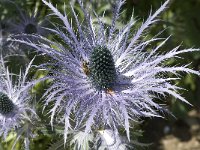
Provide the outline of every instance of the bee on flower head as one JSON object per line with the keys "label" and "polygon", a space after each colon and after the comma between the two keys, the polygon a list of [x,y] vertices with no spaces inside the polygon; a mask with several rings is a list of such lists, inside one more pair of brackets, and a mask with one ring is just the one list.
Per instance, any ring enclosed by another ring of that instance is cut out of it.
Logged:
{"label": "bee on flower head", "polygon": [[[31,131],[29,129],[30,126],[32,126],[32,121],[37,118],[37,116],[34,109],[35,108],[30,105],[31,104],[32,96],[30,92],[31,85],[29,81],[28,83],[27,79],[28,72],[31,66],[31,61],[24,73],[20,72],[20,73],[21,74],[17,75],[10,73],[7,67],[5,67],[5,63],[2,57],[1,56],[0,63],[0,135],[3,139],[7,139],[6,138],[10,132],[14,132],[14,130],[17,134],[16,142],[23,134],[25,137],[25,143],[29,143],[28,140],[32,135]],[[12,146],[14,147],[16,143]],[[29,145],[24,145],[27,146]]]}
{"label": "bee on flower head", "polygon": [[[161,55],[159,51],[169,38],[163,39],[156,36],[151,39],[142,39],[143,34],[149,26],[159,21],[157,17],[167,6],[170,0],[166,0],[155,13],[150,13],[149,17],[141,25],[138,29],[134,28],[136,20],[132,17],[129,22],[118,30],[116,23],[120,17],[120,10],[125,1],[123,0],[117,0],[115,5],[113,17],[111,25],[108,27],[94,11],[93,11],[98,21],[98,25],[94,23],[92,13],[84,5],[84,1],[78,0],[81,9],[84,15],[84,22],[78,18],[77,14],[72,5],[71,10],[73,16],[74,24],[71,23],[66,13],[61,13],[52,3],[42,0],[63,23],[63,30],[59,29],[50,29],[53,35],[60,37],[60,41],[53,41],[41,36],[34,36],[40,39],[41,43],[35,43],[31,41],[13,40],[26,44],[47,55],[54,59],[54,62],[41,65],[46,69],[55,68],[50,70],[52,74],[48,77],[53,80],[51,86],[44,95],[45,99],[45,107],[49,104],[54,102],[53,106],[50,110],[51,116],[51,125],[53,126],[55,118],[59,117],[64,127],[64,140],[66,143],[68,134],[71,129],[84,129],[84,134],[91,133],[103,127],[106,132],[101,134],[104,137],[110,137],[110,133],[115,133],[113,136],[117,135],[115,139],[118,139],[119,128],[124,128],[128,139],[130,142],[130,129],[132,122],[145,117],[161,117],[161,113],[166,111],[155,99],[162,95],[171,95],[180,100],[189,104],[186,99],[181,96],[177,90],[182,89],[171,82],[181,78],[172,77],[168,74],[178,75],[179,72],[192,73],[200,76],[199,72],[188,68],[188,65],[182,66],[168,66],[164,63],[173,58],[181,58],[177,55],[184,53],[198,51],[200,50],[191,48],[180,50],[180,45],[169,51]],[[148,54],[145,49],[158,42],[157,47],[152,47]],[[135,32],[132,32],[133,27]],[[49,67],[51,65],[55,67]]]}

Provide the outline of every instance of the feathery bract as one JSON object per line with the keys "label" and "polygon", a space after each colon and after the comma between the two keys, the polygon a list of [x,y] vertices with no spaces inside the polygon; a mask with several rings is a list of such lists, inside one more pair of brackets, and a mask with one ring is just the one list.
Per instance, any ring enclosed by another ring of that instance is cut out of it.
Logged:
{"label": "feathery bract", "polygon": [[[168,73],[176,75],[180,72],[191,73],[200,75],[199,72],[188,68],[188,65],[182,66],[168,66],[164,63],[172,58],[177,58],[179,54],[197,51],[200,49],[186,49],[180,50],[180,45],[166,53],[160,54],[159,49],[167,42],[168,38],[164,40],[156,36],[148,40],[143,40],[142,35],[147,28],[158,21],[157,17],[167,6],[168,0],[154,13],[149,15],[146,21],[132,34],[131,30],[136,22],[132,17],[129,23],[120,29],[116,29],[116,21],[119,19],[120,9],[124,2],[123,0],[117,0],[112,22],[112,24],[108,27],[102,22],[100,17],[95,14],[98,20],[98,25],[93,22],[92,14],[85,8],[83,1],[79,0],[79,3],[85,18],[83,22],[80,21],[73,7],[71,7],[72,12],[76,26],[72,26],[66,13],[63,14],[49,2],[42,0],[53,12],[56,16],[62,20],[64,25],[63,30],[58,28],[54,29],[49,29],[52,33],[57,35],[63,42],[54,42],[40,36],[36,36],[40,39],[40,43],[35,43],[19,40],[21,42],[29,45],[53,58],[55,62],[49,63],[42,65],[49,69],[49,65],[55,66],[50,77],[53,81],[51,86],[44,95],[45,99],[45,106],[54,101],[53,107],[50,111],[51,115],[51,124],[53,125],[54,118],[62,116],[60,120],[64,122],[65,126],[64,137],[66,142],[68,131],[71,129],[77,129],[84,127],[85,133],[89,133],[94,129],[98,130],[102,128],[112,129],[115,133],[119,127],[124,127],[126,131],[128,139],[130,140],[129,134],[130,120],[137,120],[142,117],[156,117],[161,116],[159,112],[166,110],[153,100],[161,95],[171,95],[184,102],[189,103],[177,92],[180,88],[173,84],[173,80],[177,80],[180,78],[171,78]],[[147,46],[158,41],[160,43],[149,52],[146,51]]]}
{"label": "feathery bract", "polygon": [[[32,98],[31,94],[30,93],[30,89],[32,84],[26,81],[26,78],[32,62],[29,64],[25,72],[26,73],[21,73],[17,75],[10,73],[7,67],[5,67],[5,63],[2,57],[1,56],[0,69],[0,136],[1,136],[5,139],[9,133],[10,132],[15,130],[17,133],[17,137],[16,142],[22,134],[26,133],[25,139],[28,140],[28,135],[32,135],[28,129],[23,129],[26,128],[31,123],[31,119],[35,119],[37,117],[35,112],[32,106],[30,106],[30,102]],[[14,143],[13,148],[15,145]]]}

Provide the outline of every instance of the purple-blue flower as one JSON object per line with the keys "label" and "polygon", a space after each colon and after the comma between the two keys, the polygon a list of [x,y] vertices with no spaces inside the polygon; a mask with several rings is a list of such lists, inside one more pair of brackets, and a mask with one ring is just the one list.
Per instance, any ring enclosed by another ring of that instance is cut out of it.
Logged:
{"label": "purple-blue flower", "polygon": [[[49,2],[42,0],[64,24],[64,28],[48,29],[54,34],[58,36],[62,42],[49,40],[43,37],[39,36],[40,42],[36,43],[20,40],[20,42],[27,44],[44,53],[51,57],[56,62],[51,62],[41,65],[47,69],[52,68],[51,72],[52,86],[44,93],[45,101],[45,106],[54,101],[52,109],[50,110],[51,116],[51,124],[53,125],[54,120],[63,122],[65,127],[64,134],[65,142],[69,130],[74,129],[84,129],[85,133],[89,133],[97,129],[110,129],[114,132],[118,132],[119,127],[125,128],[129,141],[130,139],[129,130],[131,121],[136,121],[142,117],[160,117],[160,112],[165,110],[161,105],[154,100],[160,96],[171,95],[177,99],[189,104],[178,92],[181,88],[174,84],[173,81],[180,79],[179,73],[182,72],[200,75],[199,72],[188,68],[188,65],[180,66],[168,66],[165,62],[172,58],[179,59],[179,54],[197,51],[200,49],[185,49],[181,50],[179,46],[165,53],[160,53],[159,51],[169,38],[163,39],[156,36],[147,40],[141,39],[147,28],[159,21],[157,17],[167,6],[168,0],[154,13],[150,13],[149,17],[142,24],[133,34],[131,29],[134,28],[135,21],[132,17],[129,22],[120,29],[116,29],[116,21],[119,20],[120,9],[125,1],[121,0],[117,0],[111,25],[108,28],[101,19],[94,13],[98,20],[98,24],[94,24],[92,15],[84,5],[83,1],[78,1],[84,15],[84,21],[80,20],[73,7],[70,8],[73,15],[73,26],[66,12],[63,14]],[[152,48],[150,52],[146,51],[147,47],[157,42],[157,46]],[[172,78],[169,73],[176,75]]]}
{"label": "purple-blue flower", "polygon": [[28,34],[36,34],[43,35],[43,37],[46,33],[44,27],[45,26],[47,22],[46,23],[46,18],[42,18],[42,20],[39,18],[40,14],[39,10],[38,10],[35,8],[31,13],[20,8],[15,2],[9,0],[5,1],[7,2],[14,5],[16,7],[17,11],[20,14],[17,16],[19,20],[20,21],[16,21],[16,15],[12,22],[10,22],[10,29],[11,34],[23,34],[21,33]]}
{"label": "purple-blue flower", "polygon": [[23,33],[28,34],[36,34],[45,35],[45,32],[46,34],[44,27],[43,29],[44,23],[44,19],[43,21],[39,21],[38,19],[38,15],[37,13],[33,13],[30,15],[27,13],[22,13],[21,11],[20,15],[21,19],[19,23],[11,23],[11,25],[12,29],[10,29],[11,33],[15,34],[19,34]]}
{"label": "purple-blue flower", "polygon": [[29,147],[29,139],[32,134],[30,130],[29,129],[30,124],[32,124],[32,119],[36,119],[37,117],[33,106],[30,105],[30,101],[32,100],[32,96],[30,92],[30,89],[32,84],[26,80],[30,68],[31,66],[32,60],[23,74],[21,71],[19,75],[16,75],[9,72],[8,67],[5,66],[5,62],[1,56],[0,63],[0,136],[4,139],[6,139],[7,135],[11,132],[15,130],[17,134],[17,137],[15,142],[13,145],[13,149],[17,141],[22,135],[26,136],[24,137],[25,143],[25,147]]}

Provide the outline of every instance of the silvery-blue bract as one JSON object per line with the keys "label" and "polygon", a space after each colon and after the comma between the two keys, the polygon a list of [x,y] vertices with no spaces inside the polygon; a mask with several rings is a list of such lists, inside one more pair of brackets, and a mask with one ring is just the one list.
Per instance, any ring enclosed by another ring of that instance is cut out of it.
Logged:
{"label": "silvery-blue bract", "polygon": [[[94,24],[92,16],[81,0],[78,1],[84,14],[84,21],[80,21],[73,7],[71,7],[74,22],[72,23],[66,12],[63,14],[49,2],[42,0],[64,24],[64,28],[49,29],[63,41],[59,42],[54,42],[40,36],[37,37],[45,42],[36,43],[24,41],[19,41],[29,45],[53,58],[55,62],[44,64],[48,70],[52,64],[54,66],[50,78],[53,79],[51,87],[45,92],[45,106],[54,101],[53,107],[50,111],[51,115],[51,125],[55,119],[65,123],[64,138],[66,142],[69,129],[75,129],[84,128],[85,133],[89,133],[96,129],[110,129],[116,132],[120,127],[124,127],[126,131],[128,139],[130,139],[129,135],[130,121],[137,120],[142,117],[151,117],[160,116],[159,112],[164,110],[154,99],[159,97],[159,95],[171,95],[184,102],[189,103],[176,91],[182,88],[175,86],[172,80],[178,80],[179,72],[191,73],[200,75],[200,72],[187,68],[188,65],[182,66],[168,66],[164,63],[172,58],[178,59],[179,54],[190,52],[199,51],[199,49],[186,49],[180,50],[180,45],[171,50],[163,54],[159,53],[160,48],[167,42],[168,38],[162,39],[156,36],[147,40],[142,40],[142,36],[148,27],[160,20],[156,18],[166,7],[170,0],[168,0],[154,13],[150,15],[134,33],[131,32],[134,27],[135,21],[132,17],[128,24],[119,29],[116,28],[116,22],[119,18],[120,9],[124,2],[123,0],[117,0],[113,16],[112,23],[109,27],[95,14],[98,20],[98,24]],[[148,53],[146,50],[151,44],[157,42],[157,46],[153,48]],[[170,77],[168,73],[176,75],[176,78]]]}
{"label": "silvery-blue bract", "polygon": [[[0,63],[0,136],[2,136],[4,140],[5,140],[7,136],[11,131],[15,130],[17,134],[17,136],[16,140],[13,145],[13,149],[17,141],[23,135],[21,134],[25,134],[24,140],[25,144],[25,147],[29,147],[29,139],[32,134],[30,130],[29,129],[29,125],[32,119],[36,119],[36,115],[35,111],[31,105],[30,107],[30,101],[32,98],[29,90],[30,90],[32,84],[30,82],[26,81],[27,75],[31,66],[32,60],[26,69],[26,70],[23,74],[21,71],[19,75],[17,75],[10,73],[7,67],[5,67],[5,63],[2,57],[1,56]],[[14,77],[17,80],[13,80]]]}
{"label": "silvery-blue bract", "polygon": [[39,13],[35,12],[37,11],[30,13],[32,14],[28,14],[28,12],[25,12],[21,10],[18,8],[20,14],[19,18],[20,16],[20,21],[18,23],[14,22],[16,23],[11,22],[10,24],[11,26],[11,30],[10,28],[11,33],[15,34],[19,34],[23,33],[28,34],[35,34],[44,35],[45,33],[45,28],[44,30],[43,26],[45,23],[45,19],[41,21],[39,21],[39,17],[38,19]]}

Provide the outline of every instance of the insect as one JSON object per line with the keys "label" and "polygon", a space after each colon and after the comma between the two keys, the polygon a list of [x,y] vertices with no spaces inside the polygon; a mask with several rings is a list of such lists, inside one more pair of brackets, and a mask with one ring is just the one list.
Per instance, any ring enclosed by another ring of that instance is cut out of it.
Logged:
{"label": "insect", "polygon": [[89,63],[85,61],[83,61],[82,65],[83,71],[87,76],[91,73],[90,72],[89,67],[88,68]]}
{"label": "insect", "polygon": [[114,93],[115,92],[111,89],[107,89],[106,92],[108,94],[113,95]]}

